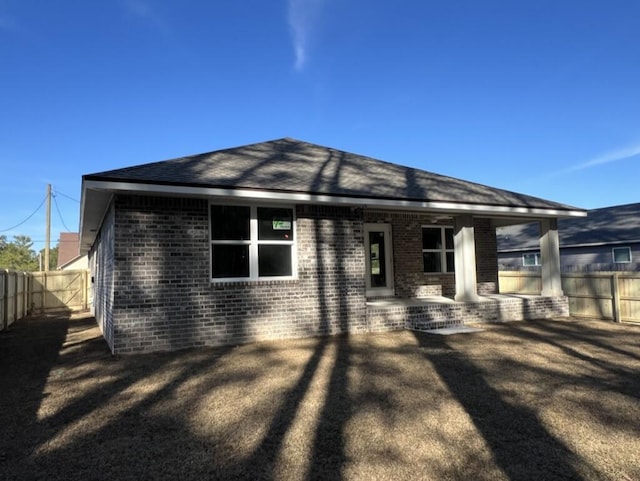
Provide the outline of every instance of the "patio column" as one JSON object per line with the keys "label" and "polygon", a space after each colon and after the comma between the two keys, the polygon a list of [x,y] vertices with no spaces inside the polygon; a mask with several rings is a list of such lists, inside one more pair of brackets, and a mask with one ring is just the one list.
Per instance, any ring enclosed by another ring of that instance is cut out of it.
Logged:
{"label": "patio column", "polygon": [[542,287],[541,295],[545,296],[563,296],[561,281],[560,252],[559,245],[558,222],[555,217],[550,219],[545,219],[540,222],[541,269]]}
{"label": "patio column", "polygon": [[470,302],[478,301],[476,271],[475,240],[473,222],[473,217],[470,215],[462,215],[454,218],[454,235],[455,281],[456,291],[455,298],[456,301]]}

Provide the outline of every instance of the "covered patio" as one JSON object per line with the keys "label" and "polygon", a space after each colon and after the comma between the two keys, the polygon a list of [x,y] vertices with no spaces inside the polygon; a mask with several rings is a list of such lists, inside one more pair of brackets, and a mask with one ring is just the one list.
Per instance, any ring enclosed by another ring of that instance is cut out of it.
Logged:
{"label": "covered patio", "polygon": [[[459,212],[439,212],[409,213],[390,212],[377,214],[365,213],[365,219],[369,220],[368,231],[383,230],[375,226],[388,226],[389,231],[386,262],[389,267],[383,270],[376,254],[384,249],[378,238],[365,236],[367,282],[366,321],[368,330],[375,332],[402,329],[422,331],[481,322],[496,322],[564,317],[569,316],[569,301],[562,291],[557,217],[559,213],[555,211],[528,210],[524,212],[509,212],[508,216],[490,209],[475,208],[474,214]],[[542,287],[540,295],[501,294],[499,290],[496,239],[496,227],[533,221],[540,224],[541,277]],[[443,228],[442,241],[433,248],[428,243],[432,238],[430,231]],[[373,284],[380,286],[381,272],[386,274],[384,288],[373,288]],[[431,270],[434,251],[439,269]]]}

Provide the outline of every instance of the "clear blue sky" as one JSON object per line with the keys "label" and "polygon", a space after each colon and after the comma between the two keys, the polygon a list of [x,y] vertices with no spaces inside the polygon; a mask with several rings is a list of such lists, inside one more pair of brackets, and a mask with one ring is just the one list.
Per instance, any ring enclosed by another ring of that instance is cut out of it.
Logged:
{"label": "clear blue sky", "polygon": [[49,182],[57,194],[52,211],[52,248],[62,230],[78,230],[81,175],[90,173],[283,137],[291,137],[590,209],[640,201],[640,3],[636,0],[469,1],[283,0],[201,1],[138,0],[72,1],[0,0],[0,230],[11,239],[14,234],[30,235],[37,249],[44,247],[44,207],[17,228],[40,205]]}

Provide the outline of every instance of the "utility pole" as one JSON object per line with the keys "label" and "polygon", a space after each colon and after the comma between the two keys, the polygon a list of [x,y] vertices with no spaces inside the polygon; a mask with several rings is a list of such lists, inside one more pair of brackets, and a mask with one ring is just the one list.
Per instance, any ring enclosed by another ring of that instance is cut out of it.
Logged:
{"label": "utility pole", "polygon": [[47,184],[46,222],[45,243],[45,249],[44,270],[45,272],[49,271],[50,263],[50,240],[51,218],[51,184]]}

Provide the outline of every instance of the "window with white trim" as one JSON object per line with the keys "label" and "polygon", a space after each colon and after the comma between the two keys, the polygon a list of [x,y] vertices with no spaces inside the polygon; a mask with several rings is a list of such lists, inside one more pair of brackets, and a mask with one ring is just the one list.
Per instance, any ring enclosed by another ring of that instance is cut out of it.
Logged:
{"label": "window with white trim", "polygon": [[540,256],[540,252],[534,252],[530,253],[526,253],[522,255],[522,258],[523,266],[541,266]]}
{"label": "window with white trim", "polygon": [[631,251],[630,247],[616,247],[612,249],[612,257],[614,263],[630,263],[632,260]]}
{"label": "window with white trim", "polygon": [[454,252],[453,227],[435,226],[422,226],[422,238],[423,272],[428,273],[454,272],[455,268],[454,261]]}
{"label": "window with white trim", "polygon": [[222,205],[211,203],[210,209],[211,275],[212,281],[247,280],[295,278],[295,220],[293,207],[242,205]]}

